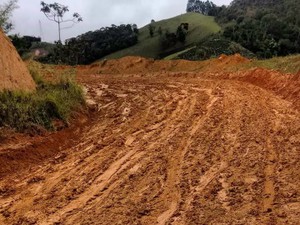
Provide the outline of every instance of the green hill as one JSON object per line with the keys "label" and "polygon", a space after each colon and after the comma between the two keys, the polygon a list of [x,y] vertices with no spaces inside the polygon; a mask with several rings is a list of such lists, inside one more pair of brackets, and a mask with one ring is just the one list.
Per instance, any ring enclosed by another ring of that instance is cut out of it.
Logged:
{"label": "green hill", "polygon": [[[138,38],[139,40],[137,44],[133,46],[116,52],[109,55],[105,56],[106,59],[110,59],[119,58],[126,56],[139,56],[153,58],[159,58],[160,54],[167,55],[168,52],[172,53],[177,51],[181,51],[188,47],[191,47],[200,41],[204,38],[211,34],[216,33],[221,29],[219,25],[214,21],[214,17],[207,16],[197,13],[187,13],[176,17],[156,22],[153,24],[156,28],[155,32],[154,37],[150,38],[149,32],[148,25],[140,29]],[[167,30],[170,32],[176,32],[177,28],[181,23],[189,23],[189,30],[187,35],[185,44],[178,43],[173,48],[162,51],[161,44],[161,39]],[[163,32],[161,37],[157,31],[160,26]]]}

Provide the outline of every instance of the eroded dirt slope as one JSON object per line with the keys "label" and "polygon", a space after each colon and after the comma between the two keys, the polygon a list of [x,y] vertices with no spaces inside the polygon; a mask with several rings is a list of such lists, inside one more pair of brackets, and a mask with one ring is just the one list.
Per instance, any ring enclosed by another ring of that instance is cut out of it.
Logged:
{"label": "eroded dirt slope", "polygon": [[12,90],[16,90],[31,91],[35,90],[35,84],[29,72],[21,58],[18,54],[15,48],[9,39],[2,31],[0,27],[0,81],[1,79],[0,86],[0,91],[3,91],[5,89]]}
{"label": "eroded dirt slope", "polygon": [[0,180],[0,224],[158,224],[162,225],[171,224],[255,224],[299,224],[300,208],[300,115],[295,103],[299,92],[291,91],[295,95],[282,96],[278,88],[255,83],[256,79],[247,79],[254,74],[186,73],[140,73],[105,75],[94,75],[85,73],[78,78],[86,89],[89,105],[94,109],[93,120],[81,129],[70,145],[51,145],[51,148],[61,148],[58,154],[26,169],[7,172]]}

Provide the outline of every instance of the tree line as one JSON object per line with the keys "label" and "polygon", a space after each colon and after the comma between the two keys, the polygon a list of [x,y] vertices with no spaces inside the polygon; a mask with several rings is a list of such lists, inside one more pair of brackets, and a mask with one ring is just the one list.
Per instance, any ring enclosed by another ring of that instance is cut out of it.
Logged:
{"label": "tree line", "polygon": [[45,57],[39,59],[40,61],[45,63],[64,64],[74,65],[81,64],[88,64],[93,62],[111,53],[131,46],[137,43],[138,39],[136,32],[136,27],[129,24],[125,25],[123,24],[118,26],[112,25],[109,27],[104,27],[100,29],[95,31],[91,31],[73,38],[67,39],[63,45],[61,42],[57,42],[55,47],[52,53]]}

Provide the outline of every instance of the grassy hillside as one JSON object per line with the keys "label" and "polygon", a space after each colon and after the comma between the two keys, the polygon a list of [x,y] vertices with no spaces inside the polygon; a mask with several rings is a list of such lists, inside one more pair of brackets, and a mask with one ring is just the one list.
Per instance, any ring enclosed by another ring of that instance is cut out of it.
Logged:
{"label": "grassy hillside", "polygon": [[297,55],[293,55],[282,57],[275,57],[270,59],[260,60],[254,60],[249,64],[239,65],[239,69],[243,68],[247,69],[252,68],[260,68],[258,67],[275,70],[279,71],[283,73],[290,73],[295,74],[300,73],[300,56],[298,53]]}
{"label": "grassy hillside", "polygon": [[210,34],[220,31],[220,26],[214,21],[214,17],[205,16],[198,13],[187,13],[182,15],[172,18],[156,22],[155,23],[156,30],[155,34],[153,38],[150,37],[148,27],[147,25],[139,30],[139,39],[138,44],[123,50],[116,52],[105,57],[106,59],[110,59],[119,58],[126,56],[140,56],[153,58],[157,58],[161,52],[161,48],[160,41],[161,37],[157,31],[160,26],[165,34],[166,29],[170,32],[176,32],[178,26],[182,23],[189,23],[189,30],[186,41],[185,45],[178,44],[172,49],[167,49],[170,51],[177,49],[182,49],[189,46],[190,48],[193,44],[198,42]]}
{"label": "grassy hillside", "polygon": [[180,55],[190,51],[196,48],[196,46],[192,46],[192,47],[184,49],[184,50],[177,52],[167,56],[168,57],[163,58],[166,60],[168,60],[177,59],[178,55],[179,57]]}

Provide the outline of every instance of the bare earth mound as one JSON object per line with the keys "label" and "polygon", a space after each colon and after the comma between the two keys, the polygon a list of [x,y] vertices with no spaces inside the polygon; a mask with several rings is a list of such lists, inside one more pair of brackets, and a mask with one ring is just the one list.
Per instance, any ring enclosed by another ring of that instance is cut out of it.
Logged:
{"label": "bare earth mound", "polygon": [[0,86],[0,91],[5,89],[10,90],[20,90],[29,91],[35,89],[35,84],[30,74],[29,73],[27,68],[18,54],[11,42],[0,29],[0,81],[1,79]]}
{"label": "bare earth mound", "polygon": [[[138,58],[127,58],[84,67],[78,67],[79,80],[86,88],[88,102],[94,109],[93,117],[87,126],[73,129],[74,134],[70,135],[65,131],[44,137],[25,139],[21,146],[16,144],[0,148],[0,224],[79,224],[88,225],[92,224],[181,225],[228,225],[250,224],[255,225],[299,225],[300,209],[300,126],[299,99],[299,76],[257,68],[244,72],[225,72],[220,69],[229,64],[248,63],[237,55],[204,62],[170,61],[154,61]],[[29,152],[38,152],[39,160],[35,161]],[[55,143],[58,134],[64,137]],[[26,160],[19,157],[26,152]],[[51,155],[51,150],[57,154]],[[47,146],[49,139],[52,143]]]}

